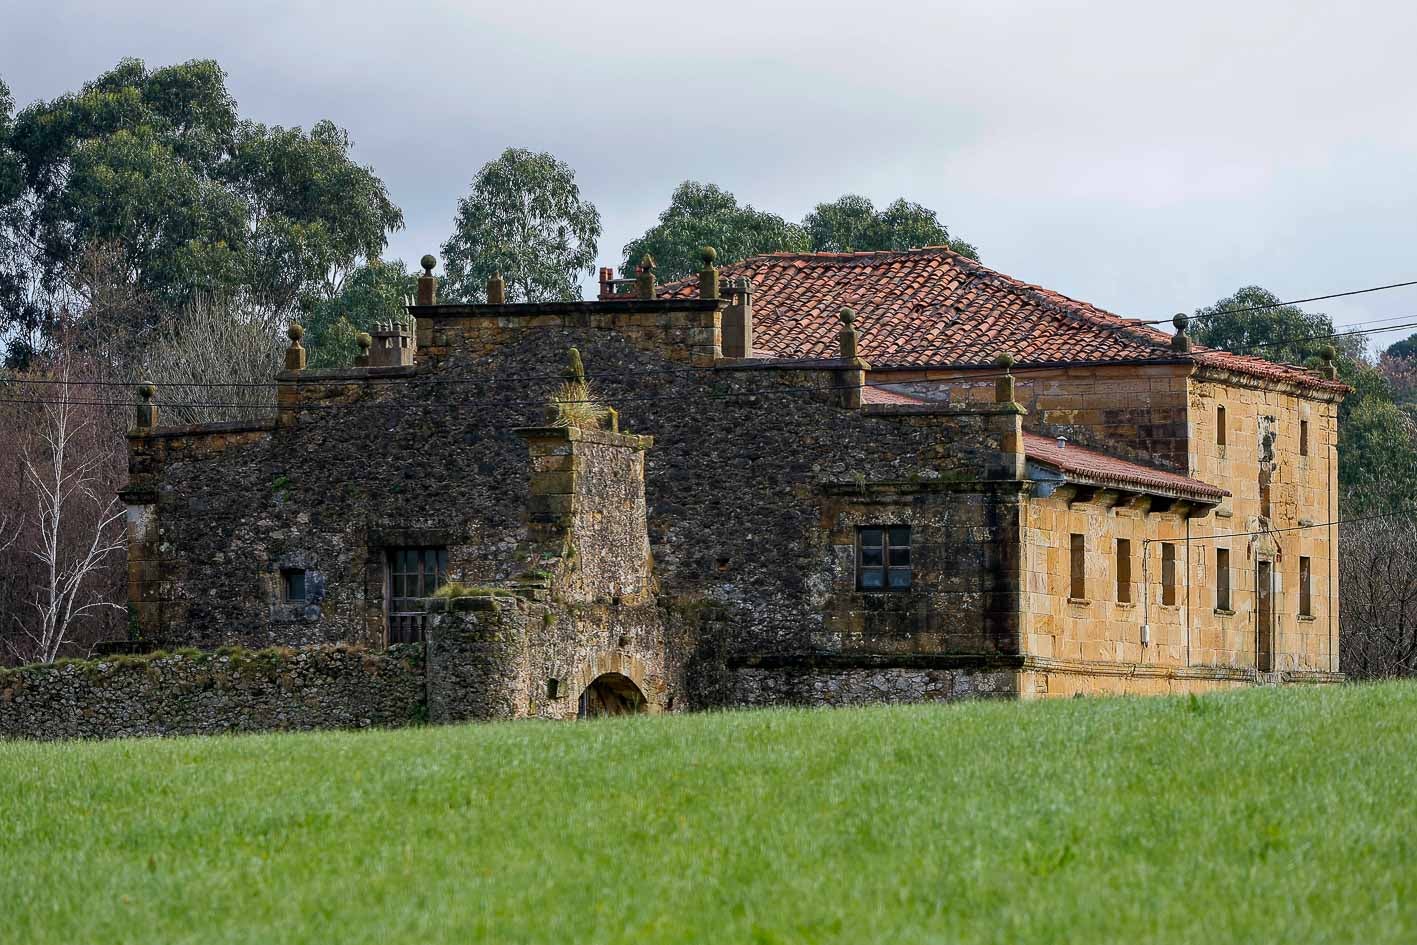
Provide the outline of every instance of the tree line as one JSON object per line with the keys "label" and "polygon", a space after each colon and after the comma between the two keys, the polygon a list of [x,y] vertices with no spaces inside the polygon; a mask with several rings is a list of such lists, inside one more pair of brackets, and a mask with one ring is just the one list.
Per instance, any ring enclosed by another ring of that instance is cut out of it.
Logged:
{"label": "tree line", "polygon": [[[73,92],[19,108],[0,76],[0,429],[13,446],[0,459],[0,660],[52,659],[125,634],[121,520],[113,494],[125,477],[122,435],[130,414],[105,404],[128,397],[106,384],[140,378],[166,384],[164,416],[175,423],[223,419],[255,416],[274,407],[268,387],[210,388],[211,383],[261,384],[278,369],[288,323],[303,323],[312,367],[350,364],[359,332],[403,316],[417,273],[384,253],[405,218],[374,169],[356,162],[349,132],[326,120],[288,129],[242,118],[219,64],[204,59],[153,69],[127,58]],[[1336,337],[1329,316],[1285,305],[1263,288],[1247,287],[1197,312],[1197,341],[1288,363],[1312,363],[1326,343],[1336,345],[1341,378],[1355,388],[1340,412],[1340,471],[1346,513],[1388,513],[1345,542],[1344,594],[1366,594],[1365,621],[1383,623],[1391,645],[1351,646],[1372,674],[1417,664],[1417,593],[1385,592],[1349,584],[1358,548],[1383,548],[1409,521],[1401,511],[1417,507],[1417,335],[1374,357],[1362,336]],[[501,273],[511,302],[579,299],[600,253],[601,215],[580,189],[573,169],[550,154],[510,147],[478,169],[456,207],[442,252],[441,298],[449,301],[484,302],[487,278]],[[857,252],[945,246],[977,260],[977,248],[953,235],[934,210],[901,197],[882,208],[854,193],[817,205],[798,223],[748,204],[711,182],[683,181],[653,225],[620,250],[623,276],[651,257],[661,282],[695,273],[702,245],[713,245],[724,264],[766,252]],[[1417,586],[1417,567],[1397,575],[1388,559],[1389,585]]]}

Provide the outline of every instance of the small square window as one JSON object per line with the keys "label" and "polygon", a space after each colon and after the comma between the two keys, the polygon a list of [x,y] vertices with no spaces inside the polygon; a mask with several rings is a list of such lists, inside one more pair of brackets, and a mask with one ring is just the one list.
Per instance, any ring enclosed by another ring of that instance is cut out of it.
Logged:
{"label": "small square window", "polygon": [[872,526],[859,529],[857,535],[857,587],[861,590],[908,590],[912,585],[912,562],[909,526]]}
{"label": "small square window", "polygon": [[306,575],[305,569],[283,569],[281,573],[282,581],[282,594],[284,602],[303,603],[307,598]]}

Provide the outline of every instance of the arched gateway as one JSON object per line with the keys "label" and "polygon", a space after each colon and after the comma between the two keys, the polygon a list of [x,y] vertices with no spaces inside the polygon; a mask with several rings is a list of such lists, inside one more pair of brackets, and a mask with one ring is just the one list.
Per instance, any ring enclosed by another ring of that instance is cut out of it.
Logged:
{"label": "arched gateway", "polygon": [[609,672],[596,677],[582,692],[579,699],[577,718],[587,718],[645,713],[647,709],[647,698],[633,680],[621,673]]}

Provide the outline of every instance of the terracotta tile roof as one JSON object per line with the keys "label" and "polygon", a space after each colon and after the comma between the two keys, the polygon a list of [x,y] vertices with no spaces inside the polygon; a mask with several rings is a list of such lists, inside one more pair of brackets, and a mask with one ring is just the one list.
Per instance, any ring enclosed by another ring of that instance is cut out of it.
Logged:
{"label": "terracotta tile roof", "polygon": [[[1087,363],[1188,358],[1218,368],[1340,392],[1348,388],[1301,368],[1194,346],[1188,355],[1172,350],[1170,334],[1041,287],[1015,280],[941,246],[901,252],[777,254],[758,256],[721,269],[724,279],[746,276],[753,285],[755,344],[784,358],[819,358],[836,356],[840,307],[855,308],[861,355],[876,368],[913,366],[984,367],[1001,351],[1013,353],[1021,366],[1081,362]],[[697,297],[699,284],[696,276],[659,287],[666,297]]]}
{"label": "terracotta tile roof", "polygon": [[1121,459],[1070,443],[1059,449],[1056,439],[1025,431],[1023,435],[1026,458],[1030,461],[1042,464],[1093,483],[1105,485],[1109,483],[1147,490],[1159,490],[1169,494],[1193,498],[1216,504],[1230,492],[1193,478]]}
{"label": "terracotta tile roof", "polygon": [[862,404],[924,404],[932,402],[927,399],[872,385],[866,385],[862,390]]}

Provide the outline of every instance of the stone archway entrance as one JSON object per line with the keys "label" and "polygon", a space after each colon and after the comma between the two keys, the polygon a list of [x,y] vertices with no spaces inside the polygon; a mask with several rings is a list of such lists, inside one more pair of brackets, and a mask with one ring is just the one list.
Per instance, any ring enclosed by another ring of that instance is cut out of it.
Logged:
{"label": "stone archway entrance", "polygon": [[647,700],[643,693],[631,679],[619,673],[609,672],[596,677],[581,693],[578,704],[577,719],[645,713],[647,709]]}

